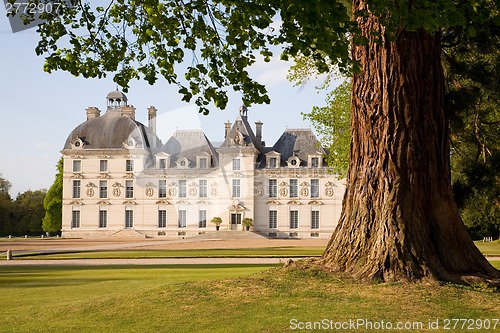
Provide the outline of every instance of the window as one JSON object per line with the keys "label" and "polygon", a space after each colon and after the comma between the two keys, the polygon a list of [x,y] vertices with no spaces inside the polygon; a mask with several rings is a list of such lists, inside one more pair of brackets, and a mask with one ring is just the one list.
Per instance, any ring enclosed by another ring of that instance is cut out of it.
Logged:
{"label": "window", "polygon": [[179,197],[181,198],[185,198],[186,196],[186,180],[179,180]]}
{"label": "window", "polygon": [[202,198],[206,198],[207,196],[207,180],[199,180],[199,197]]}
{"label": "window", "polygon": [[78,210],[74,210],[73,209],[72,214],[71,228],[80,228],[80,211]]}
{"label": "window", "polygon": [[134,171],[134,165],[133,160],[126,160],[126,172],[130,172]]}
{"label": "window", "polygon": [[186,210],[179,210],[178,213],[178,227],[181,228],[186,228],[186,223],[187,217]]}
{"label": "window", "polygon": [[167,194],[167,189],[166,180],[159,180],[158,185],[158,197],[161,198],[166,198]]}
{"label": "window", "polygon": [[269,160],[269,168],[276,168],[277,166],[277,158],[275,157],[271,157]]}
{"label": "window", "polygon": [[235,198],[239,198],[240,196],[240,179],[233,179],[232,182],[232,197]]}
{"label": "window", "polygon": [[232,170],[238,171],[239,169],[240,171],[240,159],[233,159],[232,162]]}
{"label": "window", "polygon": [[206,228],[207,218],[207,211],[205,210],[199,210],[199,220],[198,227],[201,228]]}
{"label": "window", "polygon": [[319,222],[320,224],[319,215],[319,211],[311,211],[311,229],[319,229]]}
{"label": "window", "polygon": [[125,228],[133,228],[133,210],[130,209],[126,209],[125,212]]}
{"label": "window", "polygon": [[107,172],[108,170],[108,160],[100,160],[100,172]]}
{"label": "window", "polygon": [[294,229],[298,228],[298,211],[294,210],[293,210],[291,211],[290,212],[290,221],[289,227],[290,229]]}
{"label": "window", "polygon": [[160,159],[159,162],[159,169],[165,169],[167,168],[167,164],[166,162],[167,160],[163,158],[164,159]]}
{"label": "window", "polygon": [[269,213],[269,228],[277,228],[277,211],[275,210],[270,210]]}
{"label": "window", "polygon": [[277,197],[278,189],[277,183],[277,179],[269,179],[269,197]]}
{"label": "window", "polygon": [[319,196],[320,191],[319,188],[319,179],[311,179],[311,198],[318,198]]}
{"label": "window", "polygon": [[81,172],[81,160],[73,160],[73,172]]}
{"label": "window", "polygon": [[133,198],[134,196],[134,190],[133,181],[131,180],[126,180],[126,184],[125,195],[126,198]]}
{"label": "window", "polygon": [[311,168],[318,168],[319,166],[319,157],[311,157]]}
{"label": "window", "polygon": [[73,198],[80,198],[81,196],[81,181],[79,180],[73,180]]}
{"label": "window", "polygon": [[206,169],[208,164],[207,163],[207,158],[200,158],[199,161],[199,168],[202,169]]}
{"label": "window", "polygon": [[99,198],[106,198],[108,197],[107,188],[107,181],[105,180],[101,180],[99,183]]}
{"label": "window", "polygon": [[166,228],[166,210],[158,210],[158,228]]}
{"label": "window", "polygon": [[298,197],[298,179],[290,179],[289,188],[289,194],[290,198],[294,198]]}
{"label": "window", "polygon": [[107,226],[107,210],[99,210],[99,228],[106,228]]}

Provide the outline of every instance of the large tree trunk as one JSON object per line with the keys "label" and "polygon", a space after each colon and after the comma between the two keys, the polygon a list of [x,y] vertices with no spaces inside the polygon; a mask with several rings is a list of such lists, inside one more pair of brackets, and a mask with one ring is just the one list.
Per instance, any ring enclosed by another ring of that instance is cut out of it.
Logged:
{"label": "large tree trunk", "polygon": [[[370,35],[370,31],[379,31],[384,37],[385,30],[374,17],[358,19],[364,36],[369,38],[368,46],[353,47],[353,57],[361,63],[362,71],[354,75],[351,107],[352,117],[352,138],[347,185],[340,222],[323,256],[324,264],[334,269],[348,272],[361,279],[374,279],[384,281],[433,279],[452,281],[458,281],[466,276],[499,277],[500,272],[493,268],[472,242],[459,215],[453,198],[449,170],[449,151],[448,126],[444,110],[444,81],[440,58],[441,48],[439,34],[431,35],[423,31],[409,32],[401,29],[393,42],[382,36],[382,43],[376,43]],[[354,8],[361,9],[364,5],[362,0],[354,0]]]}

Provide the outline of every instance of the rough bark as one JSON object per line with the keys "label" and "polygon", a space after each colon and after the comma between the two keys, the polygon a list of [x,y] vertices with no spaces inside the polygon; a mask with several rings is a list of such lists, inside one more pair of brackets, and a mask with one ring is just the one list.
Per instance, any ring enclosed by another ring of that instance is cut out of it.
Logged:
{"label": "rough bark", "polygon": [[[330,268],[348,272],[361,279],[388,281],[413,281],[425,279],[443,280],[456,282],[471,276],[499,278],[500,272],[493,268],[472,242],[460,217],[453,198],[449,170],[449,152],[448,125],[444,110],[444,81],[440,58],[441,48],[439,34],[431,35],[424,31],[408,32],[401,28],[393,42],[383,37],[379,44],[370,37],[370,31],[380,31],[384,37],[385,30],[374,17],[358,18],[362,32],[370,40],[368,45],[353,47],[353,56],[363,67],[360,73],[354,75],[351,107],[352,117],[352,137],[349,168],[341,218],[323,257],[324,263]],[[362,9],[363,0],[354,0],[354,8]]]}

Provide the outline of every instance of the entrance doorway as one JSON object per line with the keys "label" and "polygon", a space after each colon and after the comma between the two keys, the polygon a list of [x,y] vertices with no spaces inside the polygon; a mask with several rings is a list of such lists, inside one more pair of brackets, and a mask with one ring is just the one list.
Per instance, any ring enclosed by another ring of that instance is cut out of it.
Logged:
{"label": "entrance doorway", "polygon": [[242,214],[238,213],[232,213],[231,216],[231,230],[237,230],[241,229],[242,220],[241,217]]}

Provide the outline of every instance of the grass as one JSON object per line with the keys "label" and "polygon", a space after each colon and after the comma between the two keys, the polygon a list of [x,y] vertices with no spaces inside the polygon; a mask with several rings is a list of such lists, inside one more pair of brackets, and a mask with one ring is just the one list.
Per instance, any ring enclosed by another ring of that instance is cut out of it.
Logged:
{"label": "grass", "polygon": [[497,241],[488,242],[476,241],[475,244],[484,255],[489,256],[500,256],[500,240],[495,240]]}
{"label": "grass", "polygon": [[70,253],[64,253],[46,254],[39,252],[32,252],[24,254],[18,254],[14,256],[20,258],[33,259],[94,259],[98,258],[103,259],[126,258],[130,259],[145,258],[199,258],[203,257],[207,258],[216,257],[301,257],[320,256],[324,251],[324,247],[312,246],[310,247],[283,247],[261,248],[231,249],[197,249],[175,250],[130,250],[108,251],[90,251]]}
{"label": "grass", "polygon": [[[350,320],[363,319],[373,322],[421,322],[423,329],[406,330],[412,332],[426,330],[430,322],[440,319],[438,332],[443,332],[443,320],[449,318],[491,319],[499,317],[500,309],[498,294],[486,289],[449,285],[413,284],[359,284],[341,275],[327,274],[320,271],[277,268],[261,265],[209,265],[211,266],[81,267],[52,266],[18,267],[0,266],[0,332],[211,332],[289,332],[292,325],[308,322],[346,322]],[[367,332],[366,326],[340,332]],[[488,332],[500,330],[500,322],[495,329]]]}

